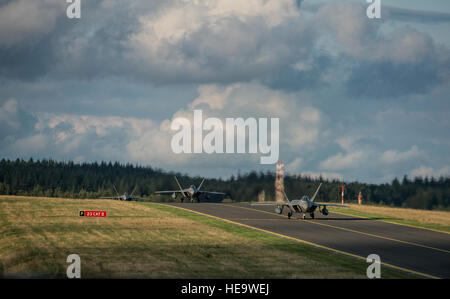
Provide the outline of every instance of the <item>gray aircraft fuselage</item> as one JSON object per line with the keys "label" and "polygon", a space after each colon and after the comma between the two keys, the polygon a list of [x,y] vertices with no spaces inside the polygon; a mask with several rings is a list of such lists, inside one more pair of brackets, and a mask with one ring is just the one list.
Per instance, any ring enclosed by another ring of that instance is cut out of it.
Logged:
{"label": "gray aircraft fuselage", "polygon": [[188,195],[188,198],[185,199],[190,199],[192,202],[197,199],[197,201],[202,193],[193,185],[192,185],[187,189],[183,190],[186,195]]}
{"label": "gray aircraft fuselage", "polygon": [[304,196],[300,199],[295,199],[290,202],[290,203],[295,211],[299,213],[313,213],[317,208],[318,207],[312,204],[312,203],[307,196]]}
{"label": "gray aircraft fuselage", "polygon": [[132,200],[132,197],[126,193],[120,196],[122,198],[120,199],[124,201],[128,201]]}
{"label": "gray aircraft fuselage", "polygon": [[313,214],[316,210],[319,207],[319,211],[325,216],[329,213],[325,205],[323,206],[321,210],[320,207],[313,202],[309,199],[309,197],[305,195],[300,199],[295,199],[291,201],[290,201],[286,204],[284,203],[279,205],[275,210],[276,213],[281,214],[283,210],[282,206],[283,204],[287,206],[291,211],[292,212],[294,212],[306,214],[306,213]]}

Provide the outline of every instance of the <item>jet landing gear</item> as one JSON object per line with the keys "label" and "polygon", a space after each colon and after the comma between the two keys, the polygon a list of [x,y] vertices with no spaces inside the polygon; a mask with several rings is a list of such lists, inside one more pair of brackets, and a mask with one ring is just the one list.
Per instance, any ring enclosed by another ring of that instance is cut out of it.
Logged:
{"label": "jet landing gear", "polygon": [[[306,219],[306,215],[307,214],[303,213],[302,218],[304,221]],[[312,219],[314,219],[314,213],[310,213],[311,220]]]}
{"label": "jet landing gear", "polygon": [[288,219],[290,219],[292,215],[292,212],[289,211],[287,215],[288,217]]}

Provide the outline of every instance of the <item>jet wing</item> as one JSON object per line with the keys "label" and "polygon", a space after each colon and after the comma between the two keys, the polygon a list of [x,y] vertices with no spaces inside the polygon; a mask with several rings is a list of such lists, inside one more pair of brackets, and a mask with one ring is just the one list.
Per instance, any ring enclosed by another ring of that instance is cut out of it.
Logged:
{"label": "jet wing", "polygon": [[183,193],[188,191],[186,190],[174,190],[172,191],[156,191],[153,193],[158,194],[163,194],[178,193]]}
{"label": "jet wing", "polygon": [[99,197],[99,199],[120,199],[120,197]]}
{"label": "jet wing", "polygon": [[265,203],[253,203],[250,205],[255,206],[289,206],[289,204],[287,203],[267,202]]}
{"label": "jet wing", "polygon": [[343,207],[350,207],[348,206],[336,204],[319,203],[317,203],[313,202],[313,205],[318,206],[328,206]]}

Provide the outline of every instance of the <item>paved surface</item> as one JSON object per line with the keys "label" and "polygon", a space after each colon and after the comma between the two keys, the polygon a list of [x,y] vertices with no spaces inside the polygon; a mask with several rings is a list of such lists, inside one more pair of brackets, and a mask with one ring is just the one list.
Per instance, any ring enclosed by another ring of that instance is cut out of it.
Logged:
{"label": "paved surface", "polygon": [[289,220],[286,215],[286,211],[281,215],[274,213],[274,208],[265,206],[251,206],[247,204],[188,203],[173,203],[169,205],[196,212],[209,215],[261,230],[307,243],[311,245],[331,250],[358,258],[365,258],[370,254],[379,254],[383,266],[389,266],[429,278],[450,278],[450,234],[383,222],[372,218],[360,218],[334,213],[324,216],[317,212],[314,219],[300,219],[303,214],[296,214]]}

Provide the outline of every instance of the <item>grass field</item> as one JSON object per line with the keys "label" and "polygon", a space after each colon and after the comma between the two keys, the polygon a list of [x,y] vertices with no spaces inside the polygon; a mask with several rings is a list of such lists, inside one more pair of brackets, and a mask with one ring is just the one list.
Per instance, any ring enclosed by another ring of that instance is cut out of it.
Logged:
{"label": "grass field", "polygon": [[[125,202],[108,200],[87,200],[0,196],[0,277],[39,278],[65,278],[67,265],[66,259],[69,254],[77,253],[81,258],[81,278],[364,278],[368,264],[364,262],[267,234],[191,213],[152,203]],[[107,212],[106,218],[78,217],[79,210],[103,210]],[[383,267],[382,278],[412,278],[407,274]]]}
{"label": "grass field", "polygon": [[330,207],[329,210],[333,212],[356,216],[371,218],[377,218],[378,220],[395,223],[414,226],[434,230],[450,233],[450,212],[446,211],[422,210],[416,209],[389,207],[385,206],[369,205],[345,204],[350,208],[336,208]]}

